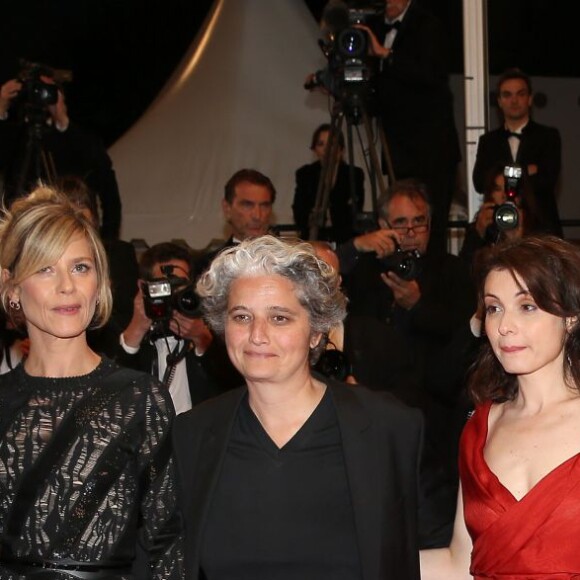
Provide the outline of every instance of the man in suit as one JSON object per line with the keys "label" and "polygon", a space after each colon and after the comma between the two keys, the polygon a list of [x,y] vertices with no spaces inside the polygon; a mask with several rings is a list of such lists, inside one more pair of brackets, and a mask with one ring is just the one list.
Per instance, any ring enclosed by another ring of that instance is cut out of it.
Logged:
{"label": "man in suit", "polygon": [[[147,316],[142,288],[140,287],[134,301],[133,317],[121,335],[117,359],[120,364],[154,374],[169,387],[177,414],[187,411],[194,405],[241,384],[242,380],[230,362],[221,339],[215,337],[199,316],[192,317],[172,308],[169,319],[156,324]],[[140,275],[143,280],[152,280],[171,276],[182,279],[184,287],[192,283],[194,272],[193,257],[188,249],[172,243],[161,243],[151,247],[142,256],[140,264]]]}
{"label": "man in suit", "polygon": [[430,244],[441,249],[446,248],[446,229],[455,180],[457,165],[461,157],[454,120],[452,95],[449,86],[447,36],[439,21],[415,0],[385,0],[385,20],[369,27],[361,26],[368,33],[371,53],[379,59],[379,71],[376,77],[376,106],[389,146],[396,179],[417,178],[426,183],[430,192],[433,210],[432,215]]}
{"label": "man in suit", "polygon": [[561,139],[557,129],[539,124],[531,120],[532,90],[530,78],[518,69],[510,69],[500,77],[497,88],[499,109],[504,117],[502,126],[481,136],[479,140],[476,161],[473,172],[473,182],[477,191],[483,194],[487,175],[498,164],[508,165],[515,164],[521,165],[529,181],[539,215],[543,222],[542,226],[548,232],[561,236],[562,234],[555,194],[561,166]]}

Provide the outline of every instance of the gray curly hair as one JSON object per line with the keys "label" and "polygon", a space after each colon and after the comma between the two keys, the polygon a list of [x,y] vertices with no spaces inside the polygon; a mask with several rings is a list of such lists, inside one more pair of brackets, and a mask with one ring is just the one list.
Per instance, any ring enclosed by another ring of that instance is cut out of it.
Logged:
{"label": "gray curly hair", "polygon": [[330,265],[316,257],[313,246],[303,242],[288,242],[270,235],[260,237],[245,241],[236,246],[224,250],[214,259],[209,269],[202,275],[197,284],[196,291],[200,297],[205,319],[216,333],[224,336],[226,316],[231,285],[237,278],[267,275],[280,275],[290,280],[295,287],[298,300],[308,311],[312,332],[325,334],[343,320],[346,314],[346,299],[340,289],[340,279],[338,274]]}

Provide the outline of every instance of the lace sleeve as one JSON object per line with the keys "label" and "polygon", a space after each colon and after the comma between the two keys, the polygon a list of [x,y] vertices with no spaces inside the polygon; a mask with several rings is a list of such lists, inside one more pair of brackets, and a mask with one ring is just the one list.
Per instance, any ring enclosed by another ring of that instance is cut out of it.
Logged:
{"label": "lace sleeve", "polygon": [[168,390],[152,378],[149,382],[145,411],[146,416],[145,427],[146,431],[143,446],[143,471],[142,528],[141,533],[142,543],[148,555],[149,567],[152,579],[184,579],[183,562],[183,545],[182,522],[177,504],[176,481],[176,470],[171,445],[170,431],[174,416],[174,410]]}

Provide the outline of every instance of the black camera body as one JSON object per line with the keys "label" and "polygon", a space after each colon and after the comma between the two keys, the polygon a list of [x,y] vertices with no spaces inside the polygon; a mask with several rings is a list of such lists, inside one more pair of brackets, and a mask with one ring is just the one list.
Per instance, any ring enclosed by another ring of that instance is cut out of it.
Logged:
{"label": "black camera body", "polygon": [[382,271],[386,273],[391,272],[395,273],[401,279],[408,281],[416,279],[419,275],[421,271],[422,265],[421,255],[418,250],[403,250],[397,245],[395,252],[385,257],[378,259]]}
{"label": "black camera body", "polygon": [[329,63],[327,69],[316,72],[313,86],[321,85],[331,92],[335,98],[346,99],[357,97],[359,92],[363,90],[370,78],[372,69],[369,65],[368,57],[369,40],[366,32],[355,27],[358,24],[367,24],[378,16],[384,14],[384,0],[367,0],[366,2],[331,0],[325,9],[322,20],[328,32],[327,39],[320,41],[320,45]]}
{"label": "black camera body", "polygon": [[[70,71],[55,69],[43,64],[21,60],[20,65],[21,69],[18,75],[18,79],[22,84],[22,88],[20,93],[20,97],[25,106],[37,109],[43,109],[50,105],[57,104],[59,86],[64,83],[72,81],[72,74]],[[53,80],[54,84],[43,81],[41,77],[46,77]]]}
{"label": "black camera body", "polygon": [[168,322],[176,311],[189,318],[197,318],[201,315],[199,298],[195,292],[193,283],[188,279],[172,275],[173,266],[162,266],[162,271],[167,277],[142,282],[141,286],[144,302],[145,314],[154,322]]}
{"label": "black camera body", "polygon": [[502,204],[495,206],[493,217],[493,222],[495,226],[500,231],[512,230],[517,228],[519,224],[519,211],[517,203],[520,192],[522,173],[522,167],[518,165],[510,165],[504,167],[504,173],[506,201]]}
{"label": "black camera body", "polygon": [[323,351],[313,368],[325,377],[334,379],[339,381],[344,382],[348,376],[352,374],[352,368],[347,356],[344,352],[334,349],[328,349]]}

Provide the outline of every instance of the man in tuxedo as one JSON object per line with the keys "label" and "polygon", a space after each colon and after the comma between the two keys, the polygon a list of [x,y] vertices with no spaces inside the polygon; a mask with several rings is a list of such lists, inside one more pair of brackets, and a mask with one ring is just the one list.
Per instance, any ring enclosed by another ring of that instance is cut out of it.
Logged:
{"label": "man in tuxedo", "polygon": [[415,0],[385,0],[385,19],[370,26],[359,26],[369,34],[371,54],[379,60],[376,78],[376,106],[389,146],[396,180],[416,177],[427,184],[432,201],[432,213],[430,243],[440,249],[446,249],[446,226],[455,183],[457,164],[461,157],[454,120],[452,95],[449,87],[447,35],[439,21]]}
{"label": "man in tuxedo", "polygon": [[519,69],[510,69],[500,77],[497,88],[498,105],[503,117],[503,123],[500,127],[481,136],[478,143],[477,157],[473,172],[473,182],[477,191],[483,193],[487,175],[497,165],[519,164],[528,178],[534,200],[537,207],[542,229],[557,235],[562,235],[555,193],[561,166],[561,139],[557,129],[539,124],[531,120],[532,90],[530,78]]}
{"label": "man in tuxedo", "polygon": [[[168,320],[153,322],[147,314],[141,285],[134,301],[133,317],[121,335],[117,359],[122,365],[152,373],[168,386],[177,413],[185,412],[196,404],[242,384],[242,379],[229,361],[223,342],[213,335],[200,316],[187,315],[173,308]],[[188,249],[173,243],[162,243],[153,246],[144,253],[140,262],[140,277],[145,281],[171,277],[180,278],[184,286],[191,284],[194,277],[193,257]],[[180,289],[175,285],[171,293]]]}

